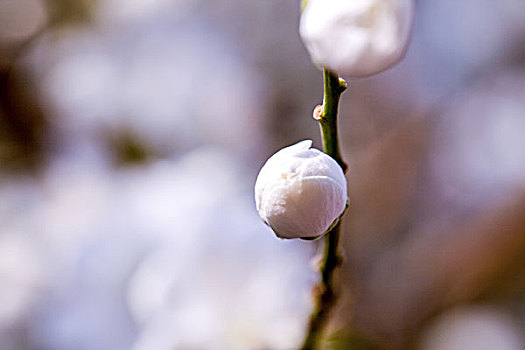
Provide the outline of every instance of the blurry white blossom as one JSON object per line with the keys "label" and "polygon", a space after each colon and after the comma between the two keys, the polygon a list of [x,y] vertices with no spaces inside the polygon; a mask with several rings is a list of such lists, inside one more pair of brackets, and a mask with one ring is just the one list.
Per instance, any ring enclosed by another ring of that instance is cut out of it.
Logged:
{"label": "blurry white blossom", "polygon": [[[279,242],[264,233],[265,229],[251,205],[250,185],[235,157],[214,148],[199,148],[176,160],[157,161],[144,166],[128,167],[118,170],[75,161],[55,159],[44,172],[42,180],[34,183],[39,190],[37,200],[27,205],[24,191],[17,191],[14,199],[11,185],[0,191],[0,198],[12,201],[11,207],[0,206],[0,217],[9,219],[19,206],[29,209],[9,226],[18,230],[16,236],[3,229],[0,234],[0,271],[6,282],[0,286],[0,294],[10,302],[0,309],[0,316],[6,326],[19,320],[38,297],[40,302],[27,320],[29,341],[43,348],[60,350],[75,348],[100,350],[198,348],[212,349],[293,348],[301,340],[310,308],[309,291],[315,276],[308,263],[310,257],[301,242]],[[49,266],[49,274],[41,273],[43,266]],[[46,289],[38,288],[44,282]]]}
{"label": "blurry white blossom", "polygon": [[38,300],[41,293],[46,287],[49,278],[45,255],[41,248],[40,241],[32,235],[32,222],[31,218],[34,211],[40,204],[41,192],[33,179],[26,177],[11,178],[0,178],[0,301],[0,332],[20,322],[30,315],[32,309]]}
{"label": "blurry white blossom", "polygon": [[131,22],[143,20],[154,15],[160,11],[165,11],[171,8],[175,8],[178,13],[182,16],[187,12],[187,8],[191,3],[193,1],[183,0],[105,0],[98,3],[96,9],[96,19],[105,24],[113,24],[122,25]]}
{"label": "blurry white blossom", "polygon": [[424,335],[421,342],[420,350],[491,350],[495,349],[502,350],[523,350],[525,347],[525,340],[521,331],[517,324],[506,314],[494,307],[467,307],[447,312],[436,321]]}
{"label": "blurry white blossom", "polygon": [[51,126],[58,137],[57,145],[66,150],[83,145],[97,144],[100,149],[108,139],[130,136],[148,151],[163,155],[178,153],[206,144],[214,144],[234,150],[252,150],[264,131],[262,118],[266,106],[264,81],[239,54],[231,39],[217,31],[210,23],[196,17],[191,20],[177,12],[178,5],[160,1],[166,10],[129,26],[118,26],[101,29],[91,28],[50,32],[39,41],[27,59],[32,65],[39,84],[46,111],[51,118]]}
{"label": "blurry white blossom", "polygon": [[[438,83],[441,79],[450,80],[456,84],[458,78],[465,79],[465,75],[491,70],[509,59],[522,44],[522,39],[525,32],[525,27],[522,16],[525,11],[525,2],[518,0],[505,0],[496,2],[489,0],[444,0],[428,2],[418,8],[418,19],[426,25],[419,25],[419,33],[414,32],[415,37],[421,35],[418,40],[426,42],[425,51],[418,54],[424,55],[418,59],[425,65],[432,65],[436,70],[425,74],[432,74],[431,83]],[[463,16],[468,12],[470,16]]]}
{"label": "blurry white blossom", "polygon": [[[308,281],[312,279],[307,262],[288,246],[280,249],[274,242],[259,240],[254,244],[247,241],[234,242],[230,236],[222,250],[210,247],[199,248],[203,241],[192,243],[191,249],[172,243],[155,250],[145,258],[130,281],[128,300],[131,312],[142,330],[134,348],[138,350],[202,348],[210,349],[293,348],[301,341],[309,310]],[[249,243],[263,248],[259,251],[248,248]],[[249,221],[256,223],[258,219],[252,216]],[[250,240],[256,238],[249,233]],[[252,231],[255,235],[260,228]],[[246,225],[245,230],[249,231],[250,227]],[[227,215],[233,219],[235,215]]]}
{"label": "blurry white blossom", "polygon": [[38,245],[27,233],[16,230],[11,230],[5,227],[0,229],[0,301],[0,331],[23,319],[29,311],[43,289],[46,282],[45,265],[43,257]]}
{"label": "blurry white blossom", "polygon": [[307,5],[302,14],[300,24],[300,33],[304,43],[311,56],[313,62],[321,67],[326,67],[347,78],[366,76],[378,73],[397,63],[403,57],[408,45],[413,17],[414,0],[308,0]]}
{"label": "blurry white blossom", "polygon": [[39,185],[42,192],[42,197],[32,216],[36,224],[32,230],[34,234],[47,243],[47,247],[55,260],[54,266],[59,274],[75,273],[75,266],[73,262],[78,256],[86,243],[92,239],[100,231],[102,226],[114,217],[115,199],[115,192],[116,188],[113,177],[107,169],[98,169],[94,163],[85,161],[78,164],[67,160],[63,161],[57,159],[47,168]]}
{"label": "blurry white blossom", "polygon": [[132,316],[140,328],[140,333],[134,349],[171,349],[202,348],[209,349],[294,348],[300,341],[310,306],[308,292],[313,274],[300,245],[291,244],[285,245],[262,233],[264,229],[249,203],[250,199],[238,185],[243,182],[238,176],[239,166],[223,153],[211,150],[199,150],[189,154],[174,166],[162,163],[143,174],[138,173],[131,191],[126,201],[136,227],[146,233],[149,224],[151,234],[157,234],[154,246],[141,262],[130,280],[127,298]]}
{"label": "blurry white blossom", "polygon": [[525,184],[525,117],[524,113],[525,103],[522,98],[525,93],[525,71],[519,70],[501,72],[479,82],[460,96],[440,118],[435,133],[431,157],[432,174],[436,179],[440,191],[447,201],[457,201],[464,205],[493,205],[495,200],[505,199],[518,188],[522,188]]}
{"label": "blurry white blossom", "polygon": [[311,148],[312,141],[306,140],[280,150],[268,159],[258,175],[255,187],[255,198],[257,209],[261,217],[274,231],[280,238],[316,237],[324,234],[345,209],[347,200],[346,179],[342,170],[335,160],[319,150]]}

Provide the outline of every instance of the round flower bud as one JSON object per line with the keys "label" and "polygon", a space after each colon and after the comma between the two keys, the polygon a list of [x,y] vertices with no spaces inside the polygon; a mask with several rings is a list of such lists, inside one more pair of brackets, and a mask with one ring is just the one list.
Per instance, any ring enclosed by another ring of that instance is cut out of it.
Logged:
{"label": "round flower bud", "polygon": [[361,77],[378,73],[390,67],[402,59],[408,45],[412,25],[414,4],[413,0],[308,0],[300,21],[300,35],[315,64],[329,69],[346,78]]}
{"label": "round flower bud", "polygon": [[306,140],[280,150],[268,159],[258,175],[255,186],[255,200],[257,209],[262,219],[271,227],[278,237],[285,238],[315,238],[327,232],[345,210],[347,200],[346,179],[341,168],[334,159],[319,150],[311,148],[312,140]]}

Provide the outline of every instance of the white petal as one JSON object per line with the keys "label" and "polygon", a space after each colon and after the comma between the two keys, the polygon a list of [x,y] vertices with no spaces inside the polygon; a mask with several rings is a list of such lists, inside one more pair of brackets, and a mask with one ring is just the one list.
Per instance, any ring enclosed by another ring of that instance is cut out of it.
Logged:
{"label": "white petal", "polygon": [[413,12],[414,4],[413,0],[310,0],[301,17],[300,26],[300,33],[304,43],[314,62],[321,67],[326,67],[347,78],[363,76],[379,73],[401,60],[408,44],[413,18]]}
{"label": "white petal", "polygon": [[273,155],[262,168],[256,182],[255,191],[257,209],[261,217],[275,232],[281,238],[315,237],[324,234],[332,223],[341,215],[345,208],[347,199],[346,190],[346,179],[340,166],[332,158],[316,149],[310,149],[312,141],[304,141],[286,148]]}

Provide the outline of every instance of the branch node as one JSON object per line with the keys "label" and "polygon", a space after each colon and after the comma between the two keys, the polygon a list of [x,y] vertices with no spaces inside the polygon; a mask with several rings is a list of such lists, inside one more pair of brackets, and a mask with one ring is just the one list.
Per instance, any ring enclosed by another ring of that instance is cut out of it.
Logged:
{"label": "branch node", "polygon": [[313,119],[320,121],[322,119],[323,115],[323,105],[317,105],[314,110],[313,113]]}

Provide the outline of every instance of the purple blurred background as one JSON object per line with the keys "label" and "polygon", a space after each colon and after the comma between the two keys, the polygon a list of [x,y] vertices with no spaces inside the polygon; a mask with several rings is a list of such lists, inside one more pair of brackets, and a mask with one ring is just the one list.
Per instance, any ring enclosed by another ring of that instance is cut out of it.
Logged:
{"label": "purple blurred background", "polygon": [[[179,0],[0,0],[0,331],[0,349],[98,350],[229,349],[295,349],[302,339],[311,305],[310,290],[316,279],[317,243],[278,240],[256,214],[252,192],[257,172],[270,153],[303,139],[314,139],[314,147],[321,147],[318,126],[311,116],[314,107],[322,101],[322,74],[311,62],[298,36],[299,1]],[[351,81],[341,103],[340,128],[344,157],[350,165],[348,176],[351,205],[344,220],[344,264],[338,282],[341,300],[331,319],[324,348],[455,350],[525,350],[525,11],[524,0],[418,1],[412,41],[405,59],[393,69],[370,78]]]}

